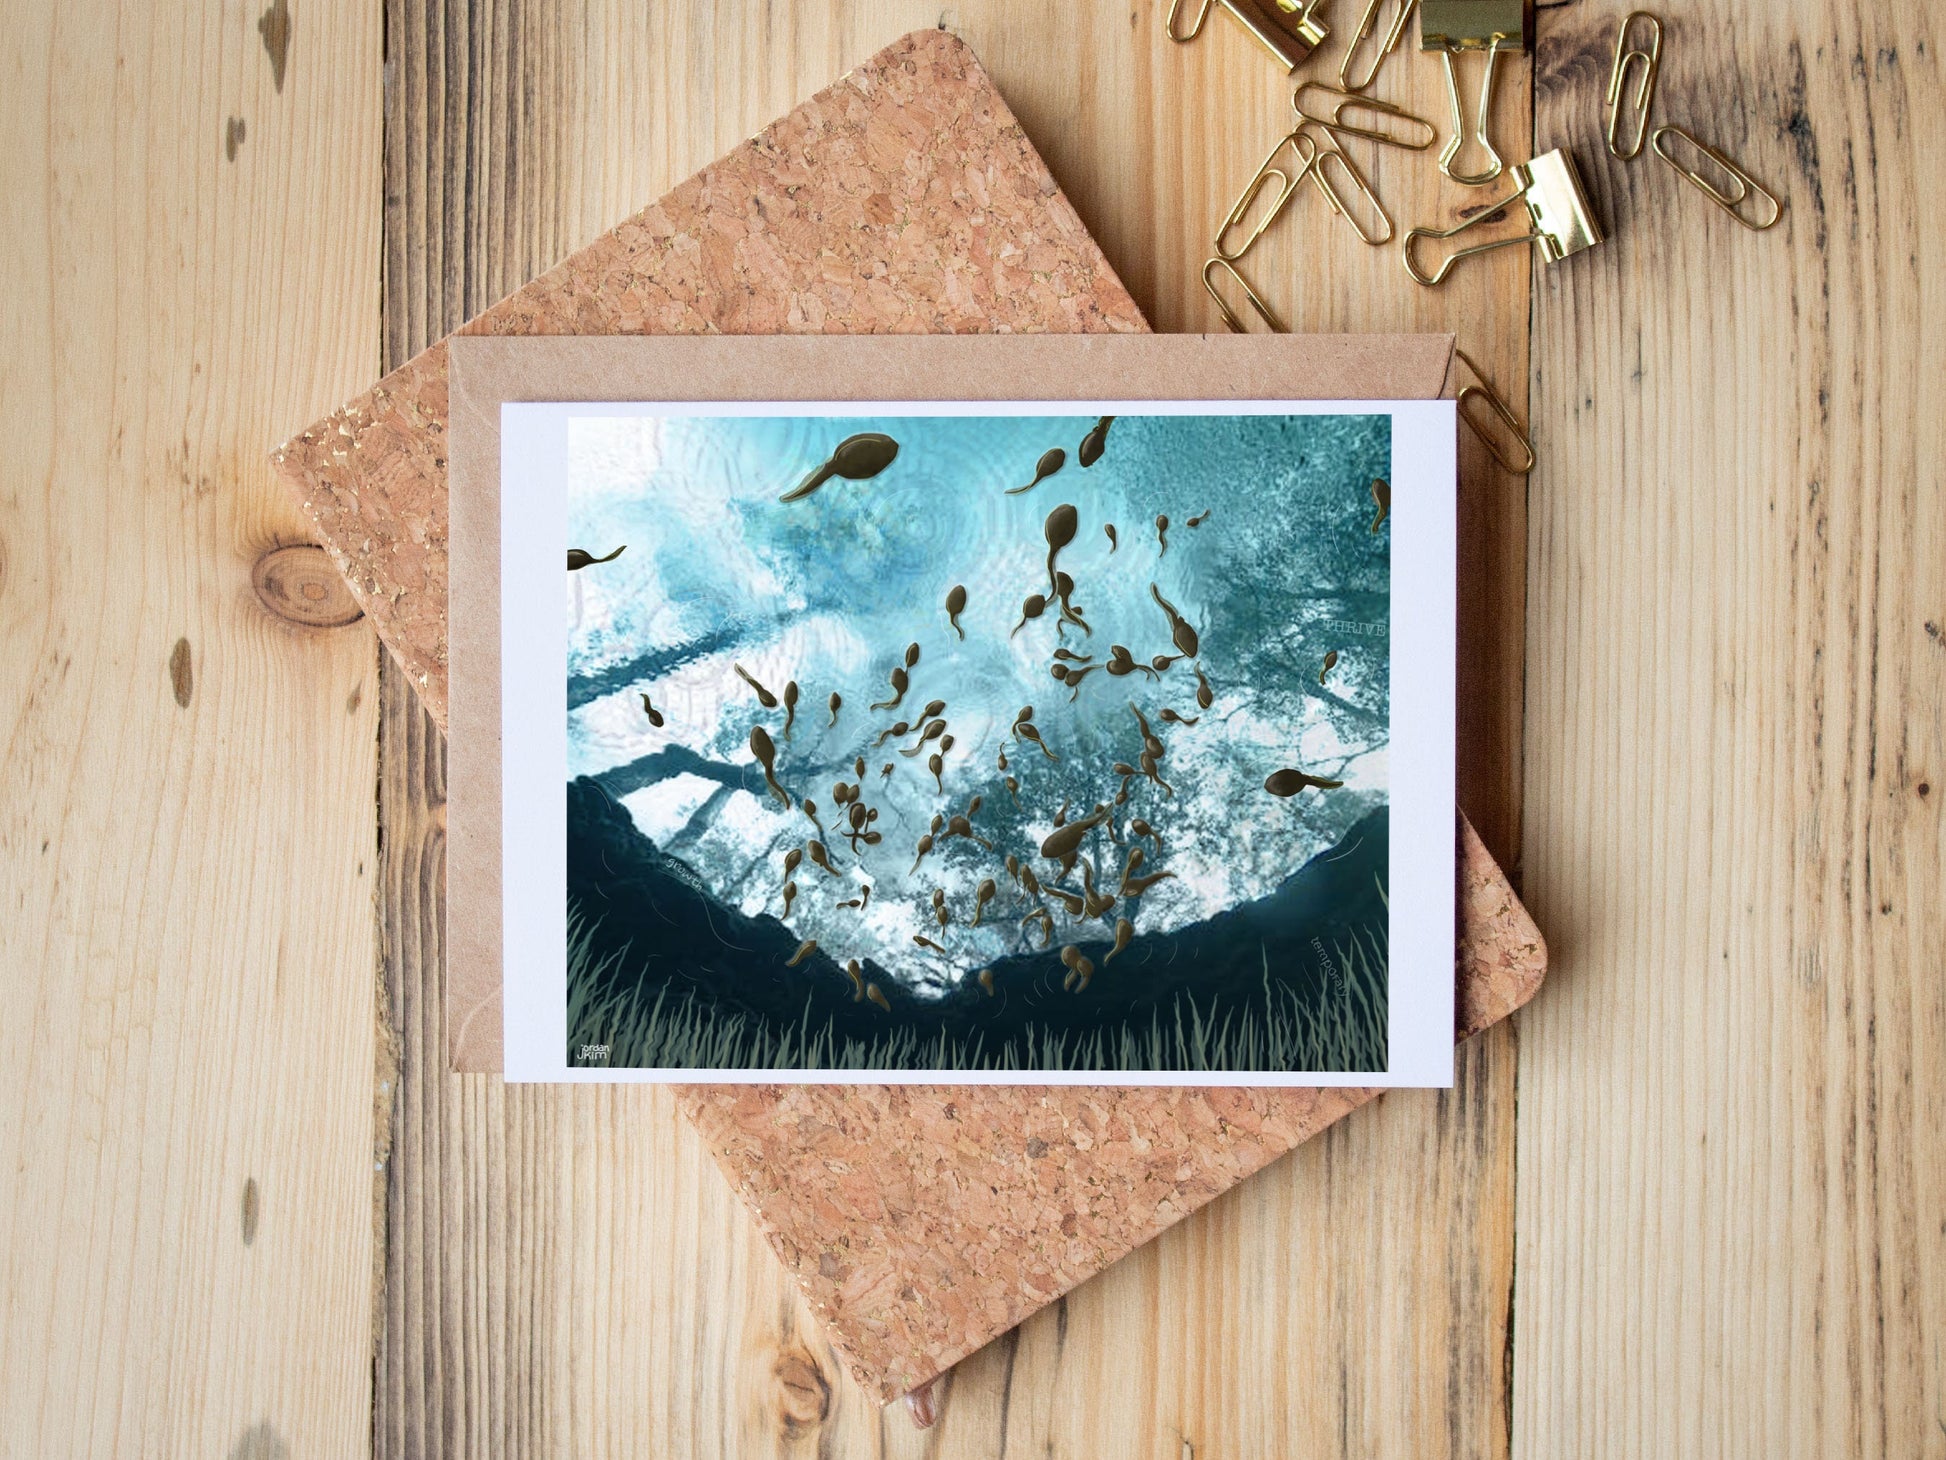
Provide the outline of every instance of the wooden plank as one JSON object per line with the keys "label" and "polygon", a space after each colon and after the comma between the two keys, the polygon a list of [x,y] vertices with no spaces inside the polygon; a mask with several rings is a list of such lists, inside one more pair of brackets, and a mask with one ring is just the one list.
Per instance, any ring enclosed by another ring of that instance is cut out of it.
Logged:
{"label": "wooden plank", "polygon": [[[1589,182],[1616,235],[1583,266],[1549,270],[1538,291],[1534,335],[1543,466],[1535,478],[1527,790],[1530,900],[1557,953],[1548,988],[1522,1018],[1515,1452],[1526,1457],[1945,1455],[1946,1206],[1946,923],[1946,520],[1938,352],[1946,248],[1921,210],[1946,139],[1936,13],[1913,0],[1866,8],[1809,0],[1763,6],[1706,0],[1670,25],[1657,113],[1723,145],[1790,201],[1774,233],[1744,233],[1655,158],[1592,166]],[[1616,11],[1579,4],[1547,13],[1538,123],[1543,137],[1595,126]]]}
{"label": "wooden plank", "polygon": [[0,479],[0,946],[10,1013],[0,1024],[0,1450],[11,1455],[351,1455],[369,1444],[374,816],[376,674],[373,636],[340,620],[349,597],[319,553],[303,550],[302,518],[269,476],[267,448],[372,375],[377,363],[379,26],[364,8],[289,8],[279,0],[260,23],[258,6],[136,5],[112,16],[60,5],[12,7],[0,46],[0,189],[10,216],[0,235],[0,415],[8,448]]}
{"label": "wooden plank", "polygon": [[[667,1098],[651,1090],[517,1090],[440,1072],[437,847],[442,776],[431,728],[388,674],[381,793],[385,967],[402,1049],[375,1431],[381,1455],[536,1451],[666,1454],[1078,1454],[1419,1453],[1504,1454],[1506,1325],[1512,1269],[1512,1033],[1498,1029],[1466,1050],[1454,1096],[1392,1095],[959,1367],[938,1429],[924,1436],[855,1392],[733,1194]],[[638,207],[897,35],[939,21],[938,10],[892,0],[768,9],[591,4],[557,16],[505,5],[394,0],[388,11],[387,352],[391,364]],[[973,45],[1159,329],[1218,327],[1197,273],[1215,222],[1289,118],[1287,81],[1224,20],[1190,48],[1162,40],[1160,11],[1141,3],[1129,13],[966,6],[947,15]],[[1527,262],[1511,251],[1437,293],[1410,285],[1391,250],[1365,250],[1308,194],[1251,261],[1289,321],[1319,330],[1455,327],[1524,414]],[[1524,496],[1518,480],[1487,474],[1468,456],[1466,637],[1474,650],[1463,802],[1503,859],[1516,853]],[[1475,198],[1437,183],[1430,159],[1396,154],[1370,169],[1405,227]],[[1444,116],[1440,72],[1416,56],[1398,62],[1381,89]],[[1505,127],[1518,140],[1529,108],[1525,83],[1505,89]]]}

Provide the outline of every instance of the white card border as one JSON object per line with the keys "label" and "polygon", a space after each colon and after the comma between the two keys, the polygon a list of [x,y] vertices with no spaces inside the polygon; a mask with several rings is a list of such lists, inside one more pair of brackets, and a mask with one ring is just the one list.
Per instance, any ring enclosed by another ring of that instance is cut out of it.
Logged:
{"label": "white card border", "polygon": [[[1450,1088],[1453,1083],[1455,968],[1455,743],[1457,540],[1456,412],[1451,400],[1377,401],[1210,400],[1062,401],[502,403],[501,412],[500,516],[504,1079],[511,1083],[795,1083]],[[1080,416],[1095,415],[1388,415],[1392,422],[1392,485],[1396,506],[1392,523],[1389,778],[1389,880],[1392,903],[1388,997],[1388,1069],[1383,1072],[1012,1072],[609,1069],[571,1066],[566,1061],[566,810],[562,787],[567,757],[566,646],[556,578],[568,544],[560,487],[566,476],[568,424],[575,417],[748,416]],[[1399,968],[1442,970],[1406,999]],[[509,766],[563,767],[552,777],[508,775]],[[1400,806],[1428,807],[1408,826]]]}

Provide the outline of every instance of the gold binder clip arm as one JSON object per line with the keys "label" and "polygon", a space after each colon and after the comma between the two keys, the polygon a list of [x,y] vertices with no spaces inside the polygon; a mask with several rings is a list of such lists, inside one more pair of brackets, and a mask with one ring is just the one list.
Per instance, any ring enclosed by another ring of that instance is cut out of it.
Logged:
{"label": "gold binder clip arm", "polygon": [[[1764,231],[1774,226],[1781,218],[1784,206],[1779,198],[1755,179],[1736,161],[1680,126],[1665,125],[1654,130],[1652,145],[1657,154],[1744,227],[1753,231]],[[1665,138],[1670,136],[1681,138],[1722,170],[1734,187],[1734,191],[1728,191],[1691,167],[1677,160],[1665,145]],[[1741,205],[1753,196],[1769,203],[1769,218],[1758,222],[1741,211]]]}
{"label": "gold binder clip arm", "polygon": [[1329,34],[1328,28],[1313,14],[1320,0],[1300,8],[1283,0],[1201,0],[1192,23],[1187,31],[1178,30],[1178,21],[1184,0],[1173,0],[1165,17],[1165,33],[1172,42],[1185,43],[1198,37],[1212,9],[1219,6],[1241,25],[1289,71],[1294,71]]}
{"label": "gold binder clip arm", "polygon": [[[1417,151],[1429,149],[1437,139],[1437,131],[1432,123],[1392,103],[1336,89],[1316,80],[1306,80],[1292,94],[1292,108],[1301,120],[1315,123],[1336,133],[1364,138],[1379,144]],[[1316,93],[1330,99],[1322,115],[1316,110],[1307,109],[1304,99],[1307,92]],[[1349,122],[1344,119],[1347,112],[1357,114],[1360,110],[1382,120],[1368,123]],[[1405,129],[1386,130],[1382,123],[1386,117],[1408,124]]]}
{"label": "gold binder clip arm", "polygon": [[[1456,411],[1501,466],[1514,475],[1527,475],[1535,468],[1537,460],[1530,438],[1472,358],[1456,347],[1453,354],[1473,375],[1477,383],[1463,387],[1455,397]],[[1504,425],[1521,451],[1520,460],[1512,459],[1503,449],[1498,439],[1484,428],[1477,413],[1468,413],[1467,402],[1480,399]]]}
{"label": "gold binder clip arm", "polygon": [[[1439,158],[1440,172],[1465,186],[1482,186],[1503,174],[1506,165],[1490,139],[1490,121],[1500,59],[1507,52],[1526,52],[1531,25],[1531,0],[1420,0],[1421,50],[1442,52],[1453,118],[1453,136]],[[1457,171],[1455,164],[1469,137],[1457,70],[1457,53],[1464,51],[1486,51],[1486,68],[1470,136],[1490,160],[1486,171],[1470,174]]]}
{"label": "gold binder clip arm", "polygon": [[[1461,260],[1513,245],[1537,243],[1549,262],[1556,262],[1599,244],[1606,237],[1588,202],[1571,156],[1559,148],[1510,169],[1518,186],[1513,194],[1452,228],[1441,230],[1421,227],[1408,231],[1402,243],[1404,269],[1417,282],[1428,287],[1440,284]],[[1499,216],[1506,207],[1517,201],[1524,203],[1531,224],[1529,232],[1457,250],[1430,276],[1421,271],[1413,260],[1413,244],[1418,238],[1450,239]]]}
{"label": "gold binder clip arm", "polygon": [[[1620,160],[1631,160],[1639,156],[1647,136],[1650,113],[1658,78],[1663,35],[1662,21],[1650,12],[1637,10],[1627,15],[1618,31],[1605,105],[1608,113],[1606,137],[1609,153]],[[1631,141],[1624,145],[1621,139],[1623,127],[1623,94],[1630,74],[1635,75],[1633,102],[1637,117]],[[1630,44],[1629,37],[1638,20],[1646,23],[1650,31],[1647,49]]]}
{"label": "gold binder clip arm", "polygon": [[[1217,259],[1230,264],[1247,254],[1282,212],[1316,161],[1319,145],[1308,135],[1295,130],[1275,144],[1220,226],[1214,244]],[[1241,243],[1232,247],[1228,242],[1233,231],[1245,226],[1246,217],[1264,191],[1274,182],[1277,189],[1275,197]],[[1295,166],[1278,160],[1287,147],[1297,161]]]}
{"label": "gold binder clip arm", "polygon": [[[1293,135],[1308,137],[1308,128],[1321,128],[1326,136],[1326,144],[1316,148],[1311,175],[1333,211],[1348,223],[1361,241],[1371,246],[1382,246],[1390,241],[1395,231],[1393,222],[1365,175],[1337,145],[1330,128],[1315,120],[1306,120]],[[1370,229],[1355,215],[1348,203],[1347,196],[1332,179],[1329,163],[1334,162],[1356,192],[1361,196],[1376,216],[1377,222]]]}
{"label": "gold binder clip arm", "polygon": [[[1489,128],[1499,60],[1505,48],[1497,44],[1487,47],[1486,70],[1477,106],[1471,139],[1483,150],[1489,162],[1485,171],[1470,174],[1457,171],[1454,164],[1469,138],[1459,83],[1456,59],[1460,47],[1448,45],[1442,49],[1453,119],[1453,134],[1438,158],[1440,171],[1463,186],[1483,186],[1496,180],[1505,170],[1505,163],[1490,139]],[[1496,42],[1505,38],[1496,36]]]}
{"label": "gold binder clip arm", "polygon": [[1284,328],[1267,304],[1231,261],[1218,257],[1212,257],[1203,265],[1202,278],[1206,290],[1216,304],[1227,329],[1240,334],[1249,332],[1243,321],[1219,293],[1212,277],[1213,271],[1220,269],[1227,272],[1242,290],[1250,306],[1271,332],[1282,333]]}
{"label": "gold binder clip arm", "polygon": [[1342,60],[1338,73],[1340,84],[1346,91],[1353,93],[1363,92],[1374,83],[1381,68],[1401,44],[1417,0],[1401,0],[1395,19],[1387,31],[1362,79],[1354,80],[1352,70],[1356,58],[1362,46],[1376,34],[1378,17],[1385,0],[1369,0],[1358,27]]}

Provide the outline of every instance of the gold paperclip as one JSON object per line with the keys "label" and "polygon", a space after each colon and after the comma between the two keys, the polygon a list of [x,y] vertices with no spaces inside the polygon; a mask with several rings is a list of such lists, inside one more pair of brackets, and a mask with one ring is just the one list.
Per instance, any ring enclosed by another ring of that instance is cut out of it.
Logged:
{"label": "gold paperclip", "polygon": [[[1382,246],[1394,236],[1394,224],[1364,174],[1336,144],[1329,128],[1314,120],[1309,120],[1300,125],[1297,135],[1304,135],[1309,127],[1319,127],[1326,132],[1328,145],[1318,147],[1313,158],[1312,175],[1331,208],[1350,225],[1362,242],[1372,246]],[[1330,178],[1327,162],[1333,159],[1376,214],[1383,231],[1369,230],[1354,216],[1344,196]]]}
{"label": "gold paperclip", "polygon": [[[1427,150],[1437,139],[1436,129],[1432,123],[1388,102],[1338,90],[1315,80],[1301,82],[1292,97],[1292,106],[1299,118],[1327,128],[1336,133],[1364,138],[1380,144],[1418,151]],[[1423,131],[1423,140],[1411,140],[1377,124],[1348,123],[1342,120],[1344,113],[1360,109],[1380,118],[1394,118]],[[1331,99],[1326,116],[1306,109],[1303,100],[1306,92],[1315,92]]]}
{"label": "gold paperclip", "polygon": [[[1421,49],[1442,51],[1452,109],[1454,134],[1440,155],[1440,171],[1463,186],[1481,186],[1496,180],[1506,165],[1488,136],[1499,61],[1503,54],[1526,52],[1531,28],[1531,0],[1421,0]],[[1465,109],[1461,99],[1456,56],[1461,51],[1486,51],[1486,70],[1476,110],[1472,138],[1483,149],[1491,165],[1483,172],[1468,175],[1455,170],[1454,164],[1467,139]]]}
{"label": "gold paperclip", "polygon": [[1362,92],[1374,83],[1379,72],[1387,60],[1400,46],[1417,0],[1401,0],[1394,20],[1363,78],[1355,81],[1351,74],[1354,60],[1362,45],[1376,33],[1378,16],[1384,0],[1369,0],[1360,23],[1341,62],[1339,73],[1340,84],[1347,91],[1354,93]]}
{"label": "gold paperclip", "polygon": [[1314,0],[1302,7],[1288,6],[1281,0],[1201,0],[1193,23],[1187,32],[1178,32],[1177,19],[1184,0],[1173,0],[1165,17],[1165,33],[1173,42],[1186,43],[1198,36],[1212,8],[1219,5],[1290,71],[1294,71],[1328,35],[1328,28],[1312,13],[1322,0]]}
{"label": "gold paperclip", "polygon": [[[1613,156],[1621,160],[1632,160],[1639,155],[1647,135],[1651,107],[1656,87],[1662,43],[1662,24],[1656,16],[1647,11],[1633,11],[1625,18],[1618,33],[1606,99],[1608,113],[1607,146]],[[1634,92],[1634,101],[1638,116],[1631,143],[1625,148],[1619,141],[1623,117],[1622,96],[1631,69],[1638,71]],[[1648,48],[1630,47],[1628,40],[1631,29],[1639,19],[1650,27]]]}
{"label": "gold paperclip", "polygon": [[1206,290],[1217,306],[1225,324],[1232,332],[1248,333],[1247,327],[1218,292],[1211,273],[1219,268],[1229,273],[1241,288],[1250,306],[1272,332],[1283,333],[1284,328],[1266,303],[1230,260],[1212,256],[1203,266],[1202,277]]}
{"label": "gold paperclip", "polygon": [[[1314,139],[1295,130],[1276,143],[1223,222],[1215,239],[1216,257],[1225,262],[1233,262],[1246,254],[1281,213],[1316,160],[1318,148]],[[1263,215],[1237,247],[1231,248],[1226,243],[1233,230],[1244,225],[1246,214],[1273,179],[1277,180],[1277,194]],[[1288,147],[1297,161],[1296,167],[1279,163],[1279,156]]]}
{"label": "gold paperclip", "polygon": [[[1781,218],[1784,206],[1781,200],[1750,175],[1743,167],[1721,151],[1679,126],[1665,125],[1654,130],[1652,142],[1655,152],[1744,227],[1753,231],[1764,231],[1774,226]],[[1671,135],[1682,138],[1724,171],[1736,188],[1735,193],[1727,192],[1693,169],[1677,161],[1664,145],[1664,138]],[[1767,221],[1756,222],[1738,210],[1753,195],[1770,203],[1770,215]]]}
{"label": "gold paperclip", "polygon": [[[1463,387],[1458,393],[1455,400],[1457,414],[1479,438],[1493,457],[1509,472],[1516,475],[1526,475],[1532,471],[1537,461],[1530,439],[1472,358],[1456,347],[1454,353],[1473,375],[1477,383]],[[1524,460],[1520,462],[1510,459],[1496,438],[1484,429],[1476,415],[1469,414],[1466,408],[1469,399],[1481,399],[1506,427],[1521,450]]]}
{"label": "gold paperclip", "polygon": [[[1519,188],[1510,196],[1451,229],[1416,228],[1406,233],[1401,250],[1405,269],[1416,282],[1429,286],[1440,284],[1460,260],[1504,247],[1536,242],[1549,262],[1557,262],[1600,243],[1606,237],[1589,204],[1571,155],[1558,148],[1510,169]],[[1423,274],[1413,263],[1412,245],[1417,238],[1449,239],[1498,216],[1503,209],[1517,200],[1525,205],[1532,231],[1456,251],[1432,275]]]}

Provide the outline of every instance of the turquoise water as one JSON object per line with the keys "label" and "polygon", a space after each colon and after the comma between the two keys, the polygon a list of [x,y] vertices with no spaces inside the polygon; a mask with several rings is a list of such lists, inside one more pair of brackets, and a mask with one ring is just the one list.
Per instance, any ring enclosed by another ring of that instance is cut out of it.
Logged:
{"label": "turquoise water", "polygon": [[[788,926],[836,956],[870,958],[914,990],[936,987],[1040,940],[994,904],[970,927],[980,882],[1008,888],[1007,853],[1054,875],[1036,853],[1065,803],[1073,817],[1110,802],[1144,746],[1132,702],[1167,748],[1156,769],[1173,794],[1138,774],[1116,826],[1140,816],[1161,834],[1141,871],[1174,874],[1106,917],[1133,914],[1142,933],[1180,928],[1267,892],[1386,798],[1389,530],[1373,531],[1372,478],[1390,476],[1390,419],[1382,416],[1137,416],[1114,420],[1100,462],[1080,468],[1076,449],[1097,418],[1093,417],[575,418],[570,431],[569,542],[598,555],[627,544],[620,559],[568,574],[569,776],[592,775],[617,795],[643,833],[684,860],[724,905],[782,916],[783,856],[818,836],[835,871],[799,865]],[[1174,649],[1157,591],[1198,631],[1197,656],[1150,676],[1090,673],[1073,693],[1048,673],[1057,646],[1102,663],[1118,643],[1142,663]],[[1074,581],[1072,602],[1094,631],[1058,630],[1056,609],[1018,629],[1024,597],[1048,589],[1046,518],[1060,504],[1074,507],[1079,528],[1057,563]],[[900,443],[896,461],[869,481],[832,480],[799,502],[779,502],[848,435],[881,431]],[[881,732],[938,698],[952,739],[937,785],[910,733],[875,746]],[[831,792],[856,780],[882,841],[853,855]],[[825,832],[768,792],[749,745],[756,724],[777,744],[777,776],[796,803],[809,796]],[[934,815],[963,814],[978,796],[970,827],[993,847],[946,839],[911,870]],[[1264,793],[1265,776],[1289,766],[1346,784],[1281,800]],[[1112,893],[1127,851],[1099,833],[1087,845],[1090,867]],[[777,696],[799,685],[795,724],[762,705],[733,663]],[[887,676],[916,642],[920,655],[899,708],[868,709],[893,695]],[[1057,762],[1009,733],[1025,705]],[[1051,447],[1066,450],[1064,468],[1017,496]],[[944,605],[956,584],[967,591],[959,638]],[[1194,664],[1207,676],[1213,703],[1199,707]],[[953,917],[943,930],[933,914],[936,890]],[[645,692],[666,723],[653,727],[641,705]],[[1165,723],[1164,707],[1197,724]]]}

